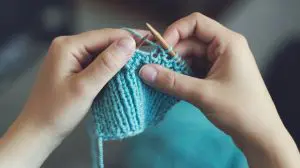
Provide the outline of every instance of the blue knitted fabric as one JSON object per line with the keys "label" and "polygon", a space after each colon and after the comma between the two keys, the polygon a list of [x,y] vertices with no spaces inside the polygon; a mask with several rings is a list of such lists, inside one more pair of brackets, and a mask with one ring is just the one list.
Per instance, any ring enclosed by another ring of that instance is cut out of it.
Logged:
{"label": "blue knitted fabric", "polygon": [[159,64],[174,71],[185,74],[190,74],[190,71],[186,63],[177,56],[173,57],[168,55],[166,51],[159,46],[152,43],[154,49],[149,52],[138,50],[136,50],[133,56],[123,68],[113,77],[96,97],[92,105],[91,109],[93,117],[94,131],[98,139],[98,146],[99,150],[96,158],[98,163],[97,167],[104,167],[103,160],[102,141],[107,140],[117,140],[136,135],[144,131],[148,126],[155,125],[164,118],[166,112],[174,105],[178,102],[178,99],[158,91],[147,85],[142,81],[138,74],[141,67],[146,64]]}

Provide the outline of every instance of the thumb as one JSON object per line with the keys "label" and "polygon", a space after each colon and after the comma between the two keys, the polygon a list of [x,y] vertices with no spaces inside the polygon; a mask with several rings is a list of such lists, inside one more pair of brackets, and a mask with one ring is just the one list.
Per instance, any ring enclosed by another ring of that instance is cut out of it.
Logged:
{"label": "thumb", "polygon": [[139,73],[141,77],[147,84],[156,88],[166,93],[185,100],[190,102],[194,104],[198,100],[195,100],[197,94],[199,94],[200,96],[201,85],[204,85],[204,80],[192,77],[175,72],[169,69],[168,69],[156,64],[149,64],[142,67]]}
{"label": "thumb", "polygon": [[87,89],[91,90],[95,90],[97,91],[93,93],[98,93],[113,76],[124,66],[131,57],[133,54],[135,50],[135,42],[133,38],[131,37],[124,37],[114,42],[107,48],[101,53],[100,53],[94,61],[79,74],[79,80],[83,82],[82,86],[90,87]]}

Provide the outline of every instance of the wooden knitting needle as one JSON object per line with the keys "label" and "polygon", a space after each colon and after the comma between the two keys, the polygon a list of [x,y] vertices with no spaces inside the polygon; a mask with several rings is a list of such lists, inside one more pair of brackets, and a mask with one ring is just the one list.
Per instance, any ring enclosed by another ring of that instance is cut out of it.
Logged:
{"label": "wooden knitting needle", "polygon": [[154,37],[160,44],[164,49],[169,51],[168,53],[172,56],[174,56],[177,54],[172,50],[170,50],[168,49],[170,49],[170,46],[168,44],[156,29],[155,29],[148,23],[146,23],[146,25],[150,31],[153,35]]}

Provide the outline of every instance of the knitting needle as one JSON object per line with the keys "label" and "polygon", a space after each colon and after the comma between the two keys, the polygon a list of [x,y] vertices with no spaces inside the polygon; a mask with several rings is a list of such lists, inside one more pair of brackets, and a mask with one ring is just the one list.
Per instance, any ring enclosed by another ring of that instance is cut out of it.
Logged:
{"label": "knitting needle", "polygon": [[164,49],[170,51],[168,52],[171,56],[175,56],[177,54],[172,50],[170,50],[170,46],[168,44],[156,29],[155,29],[148,23],[146,23],[146,25],[155,38],[161,45]]}
{"label": "knitting needle", "polygon": [[145,42],[148,38],[149,36],[149,34],[145,35],[136,45],[136,49],[139,49]]}

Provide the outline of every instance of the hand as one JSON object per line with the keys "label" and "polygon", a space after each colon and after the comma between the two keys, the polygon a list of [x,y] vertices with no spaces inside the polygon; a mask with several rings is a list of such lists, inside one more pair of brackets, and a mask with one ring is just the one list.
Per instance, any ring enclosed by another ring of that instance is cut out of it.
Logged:
{"label": "hand", "polygon": [[[32,92],[21,114],[8,131],[0,142],[0,167],[39,167],[45,159],[51,152],[74,128],[83,118],[88,111],[95,97],[103,87],[126,63],[131,57],[135,49],[135,41],[127,31],[116,29],[102,29],[88,32],[72,36],[59,37],[53,40]],[[88,64],[92,53],[100,53],[90,64]]]}
{"label": "hand", "polygon": [[[44,127],[52,130],[57,134],[64,136],[70,132],[78,124],[88,111],[95,97],[109,80],[125,65],[132,55],[135,49],[135,42],[128,32],[122,30],[105,29],[101,30],[88,32],[73,36],[65,37],[59,37],[54,40],[51,45],[48,54],[42,67],[35,86],[29,99],[25,107],[26,116],[36,123],[38,127]],[[102,51],[91,64],[85,67],[89,59],[90,61],[91,53]]]}
{"label": "hand", "polygon": [[[195,78],[176,73],[158,65],[145,65],[140,71],[140,75],[146,83],[161,90],[162,91],[190,102],[201,109],[210,121],[218,127],[233,137],[234,141],[239,145],[246,154],[254,152],[247,152],[253,149],[263,149],[273,147],[273,150],[278,149],[279,143],[277,143],[278,138],[283,140],[280,144],[281,148],[283,144],[292,144],[289,149],[295,153],[295,144],[287,132],[282,123],[272,100],[268,92],[258,69],[254,58],[248,46],[246,39],[241,35],[226,28],[215,21],[199,13],[195,13],[177,21],[168,27],[164,34],[164,38],[173,46],[175,51],[194,65],[206,59],[209,70],[205,78]],[[257,167],[277,167],[273,153],[270,159],[273,163],[272,166],[263,162],[251,159],[253,155],[249,154],[250,166]],[[264,158],[266,153],[256,150],[256,157]],[[194,73],[199,75],[199,69],[207,69],[196,65],[193,69]],[[292,163],[279,165],[292,165],[296,165],[294,160]]]}
{"label": "hand", "polygon": [[[267,132],[274,132],[281,123],[276,111],[275,107],[265,86],[246,40],[243,36],[228,29],[216,22],[200,14],[195,13],[172,24],[164,33],[164,38],[173,46],[176,52],[193,63],[198,61],[206,57],[211,65],[209,71],[204,79],[196,78],[178,74],[156,65],[145,65],[140,72],[141,77],[150,85],[158,88],[167,93],[171,94],[188,101],[203,110],[204,114],[216,125],[223,130],[231,135],[240,134],[248,136],[256,136],[256,134],[263,134]],[[197,74],[199,70],[204,68],[198,66],[192,70]]]}

